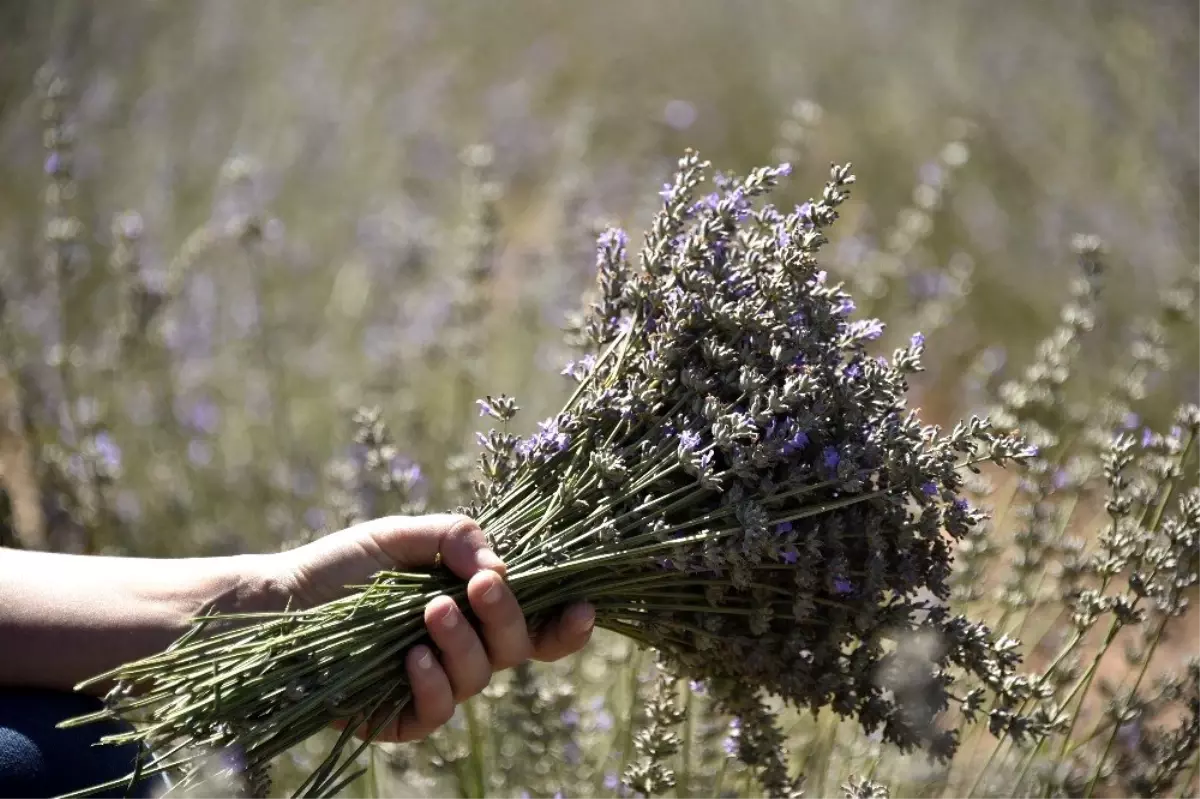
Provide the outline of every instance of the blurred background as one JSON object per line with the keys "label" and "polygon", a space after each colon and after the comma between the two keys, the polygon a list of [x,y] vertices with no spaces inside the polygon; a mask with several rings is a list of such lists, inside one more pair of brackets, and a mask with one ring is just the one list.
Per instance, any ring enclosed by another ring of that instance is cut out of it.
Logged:
{"label": "blurred background", "polygon": [[[103,543],[154,554],[258,549],[319,518],[324,464],[349,444],[349,415],[358,404],[382,404],[404,454],[441,479],[445,458],[471,446],[469,397],[455,395],[457,361],[474,357],[479,393],[517,393],[531,424],[561,401],[562,322],[591,280],[593,232],[609,222],[640,230],[657,202],[655,193],[684,147],[694,147],[724,170],[789,159],[798,166],[779,201],[796,203],[819,191],[830,161],[853,161],[860,183],[826,259],[901,339],[924,324],[931,367],[919,405],[945,419],[970,408],[961,380],[982,352],[995,371],[1023,361],[1052,324],[1072,274],[1071,236],[1099,234],[1109,247],[1104,319],[1085,356],[1097,367],[1123,346],[1122,324],[1198,263],[1198,6],[1193,2],[781,2],[409,2],[8,2],[0,7],[0,257],[9,326],[27,355],[61,346],[86,369],[74,382],[75,417],[102,416],[110,458],[121,472],[113,499],[122,525]],[[117,314],[110,261],[124,225],[132,227],[140,279],[175,292],[146,336],[164,343],[102,368],[100,332]],[[48,212],[45,100],[36,76],[47,64],[67,83],[61,111],[71,144],[69,202]],[[76,278],[62,298],[46,273],[48,215],[78,222],[66,252]],[[54,398],[64,389],[57,379],[25,358],[27,377]],[[454,311],[471,288],[485,293],[466,321]],[[248,238],[220,234],[248,214],[258,227]],[[473,242],[472,204],[483,204],[485,243]],[[1194,357],[1177,377],[1194,394],[1198,378]],[[460,350],[479,329],[477,353]]]}
{"label": "blurred background", "polygon": [[[17,542],[75,551],[175,555],[274,550],[343,523],[336,499],[357,456],[352,415],[359,406],[379,406],[397,448],[394,470],[413,509],[451,507],[460,500],[461,453],[472,454],[476,396],[515,393],[528,429],[566,396],[564,322],[593,281],[594,235],[609,223],[640,231],[656,210],[657,190],[686,146],[730,171],[790,160],[796,171],[775,199],[788,207],[820,192],[830,162],[852,161],[860,181],[825,255],[826,266],[890,327],[884,345],[925,333],[928,369],[913,390],[926,419],[944,423],[989,405],[1000,382],[1020,374],[1055,323],[1077,269],[1070,242],[1077,233],[1097,234],[1107,247],[1098,322],[1071,363],[1070,402],[1092,399],[1131,344],[1131,323],[1196,295],[1162,295],[1195,277],[1200,257],[1200,12],[1195,1],[1104,1],[659,0],[456,2],[8,0],[0,4],[0,290],[3,294],[3,474]],[[1159,422],[1200,386],[1195,323],[1171,327],[1172,369],[1153,375],[1139,412]]]}

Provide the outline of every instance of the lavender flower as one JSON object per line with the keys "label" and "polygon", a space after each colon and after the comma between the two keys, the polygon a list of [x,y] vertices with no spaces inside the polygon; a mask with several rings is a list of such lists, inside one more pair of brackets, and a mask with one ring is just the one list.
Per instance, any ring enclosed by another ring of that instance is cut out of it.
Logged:
{"label": "lavender flower", "polygon": [[[988,461],[1002,465],[1020,456],[1024,442],[992,432],[986,420],[972,418],[947,433],[900,414],[914,353],[900,349],[890,362],[869,361],[864,346],[880,326],[846,322],[854,301],[817,270],[816,259],[855,179],[847,166],[834,166],[820,195],[791,214],[757,204],[789,170],[785,167],[760,168],[743,177],[718,176],[715,202],[696,200],[710,167],[691,151],[683,157],[633,266],[620,233],[603,235],[597,249],[598,295],[578,330],[594,359],[565,407],[523,440],[497,429],[483,435],[475,516],[508,566],[508,580],[535,627],[564,602],[598,596],[596,623],[654,645],[662,656],[662,674],[644,735],[634,739],[641,756],[625,776],[645,794],[674,780],[661,761],[677,747],[670,729],[680,721],[666,673],[705,684],[714,707],[740,718],[728,749],[748,764],[768,795],[791,796],[799,789],[786,769],[781,735],[761,697],[816,711],[831,706],[904,749],[922,746],[941,759],[954,752],[956,731],[914,721],[904,704],[880,689],[874,677],[891,659],[874,641],[917,626],[941,637],[943,648],[927,664],[930,706],[945,707],[967,693],[956,689],[959,672],[984,683],[1004,709],[1022,706],[1010,685],[1016,658],[984,627],[917,598],[924,593],[945,598],[952,553],[945,536],[961,537],[978,518],[954,509],[963,466]],[[269,681],[241,681],[245,662],[287,637],[272,657],[288,658],[292,647],[322,646],[322,667],[335,674],[328,688],[393,702],[407,690],[397,679],[393,658],[370,660],[361,651],[400,651],[425,635],[421,608],[432,591],[462,598],[461,581],[388,572],[374,589],[327,605],[236,630],[236,647],[219,633],[120,672],[144,684],[138,707],[149,714],[145,729],[181,737],[233,719],[256,718],[245,752],[270,751],[271,722],[281,712]],[[376,416],[366,415],[358,439],[393,485],[395,453]],[[301,696],[289,708],[288,735],[316,733],[330,722],[329,708]],[[191,675],[201,654],[218,678],[206,672],[180,710],[175,670]],[[993,722],[999,728],[1037,729],[1046,723],[1013,711]],[[507,423],[516,407],[487,397],[480,410]],[[835,612],[815,612],[815,601],[827,589],[839,597]],[[307,660],[288,661],[289,680],[304,676]],[[903,499],[924,490],[919,513]],[[544,717],[573,730],[561,710]]]}
{"label": "lavender flower", "polygon": [[[871,341],[876,340],[882,336],[885,329],[884,323],[877,319],[867,319],[856,321],[850,324],[847,330],[847,334],[852,337],[859,339]],[[853,311],[853,304],[851,301],[850,306],[850,310],[845,312],[847,314]]]}
{"label": "lavender flower", "polygon": [[838,466],[841,460],[841,455],[835,447],[827,446],[822,451],[822,463],[827,470],[835,470]]}

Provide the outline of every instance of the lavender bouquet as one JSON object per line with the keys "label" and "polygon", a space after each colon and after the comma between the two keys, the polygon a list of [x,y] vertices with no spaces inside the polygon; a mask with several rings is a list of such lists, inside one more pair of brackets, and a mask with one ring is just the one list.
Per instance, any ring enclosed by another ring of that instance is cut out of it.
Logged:
{"label": "lavender bouquet", "polygon": [[[865,350],[883,331],[879,320],[851,320],[854,302],[814,261],[854,181],[849,166],[834,166],[821,197],[788,212],[754,202],[790,172],[787,166],[756,169],[744,178],[716,175],[714,193],[699,195],[710,166],[690,151],[682,158],[633,267],[625,233],[611,229],[599,239],[597,295],[575,330],[591,353],[565,371],[579,383],[563,410],[526,439],[508,432],[517,405],[505,396],[480,402],[500,427],[484,436],[475,515],[508,565],[508,582],[534,625],[567,602],[586,599],[597,606],[597,624],[653,648],[682,676],[705,681],[720,707],[739,718],[738,751],[773,797],[797,792],[780,753],[782,738],[763,702],[769,695],[811,710],[829,707],[905,750],[919,746],[944,759],[954,752],[958,737],[938,719],[951,702],[1013,736],[1038,734],[1046,720],[1020,713],[1037,686],[1016,675],[1016,643],[943,609],[954,543],[983,519],[959,496],[964,470],[1023,456],[1023,444],[975,417],[947,432],[923,424],[905,407],[906,375],[919,370],[924,341],[918,333],[888,361]],[[462,599],[464,586],[443,574],[383,573],[355,595],[306,611],[253,617],[237,628],[214,631],[205,617],[169,651],[102,676],[118,680],[105,714],[140,720],[139,730],[116,740],[142,740],[156,756],[143,770],[192,773],[196,749],[234,747],[254,787],[271,759],[340,718],[355,720],[296,795],[331,795],[347,782],[361,747],[348,732],[383,709],[397,712],[409,698],[401,656],[426,637],[421,610],[438,593]],[[924,659],[914,658],[903,642],[917,632],[938,642]]]}

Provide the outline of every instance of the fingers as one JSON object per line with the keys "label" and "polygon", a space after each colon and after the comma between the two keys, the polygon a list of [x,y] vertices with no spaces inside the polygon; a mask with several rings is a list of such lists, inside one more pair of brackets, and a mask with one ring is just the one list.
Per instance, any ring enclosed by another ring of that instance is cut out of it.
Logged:
{"label": "fingers", "polygon": [[595,609],[585,602],[568,607],[560,616],[539,629],[533,639],[534,649],[532,658],[543,661],[552,661],[560,659],[581,649],[588,641],[595,623]]}
{"label": "fingers", "polygon": [[379,739],[386,741],[407,741],[423,738],[450,719],[456,705],[479,692],[487,685],[494,671],[517,665],[531,657],[532,646],[521,610],[510,590],[499,575],[490,570],[477,573],[468,584],[468,599],[483,628],[483,642],[450,597],[440,597],[430,602],[425,611],[426,625],[441,654],[440,661],[427,646],[415,646],[405,657],[413,698],[411,705],[404,710],[395,725]]}
{"label": "fingers", "polygon": [[492,670],[500,670],[512,667],[524,662],[531,657],[533,648],[527,629],[525,618],[512,592],[499,575],[492,571],[483,571],[472,577],[467,587],[467,599],[481,623],[483,637]]}
{"label": "fingers", "polygon": [[406,666],[413,695],[412,705],[402,715],[397,726],[397,740],[404,741],[422,739],[450,720],[456,706],[450,679],[428,646],[416,646],[406,656]]}
{"label": "fingers", "polygon": [[441,652],[442,665],[449,679],[455,700],[460,702],[480,692],[490,681],[493,669],[484,646],[464,615],[450,597],[442,596],[431,601],[425,608],[425,622],[431,637]]}
{"label": "fingers", "polygon": [[[381,742],[400,742],[418,740],[426,737],[451,719],[456,705],[448,677],[429,646],[419,645],[409,651],[405,659],[413,699],[393,724],[375,739]],[[365,724],[356,731],[360,737],[365,737],[373,725]]]}
{"label": "fingers", "polygon": [[504,574],[504,563],[487,545],[483,532],[475,521],[466,516],[455,514],[434,514],[416,517],[393,516],[373,520],[351,528],[370,538],[384,555],[400,569],[433,566],[440,552],[443,564],[462,579],[467,580],[484,568]]}
{"label": "fingers", "polygon": [[[595,609],[587,603],[572,605],[560,616],[540,629],[531,642],[520,607],[500,576],[490,571],[478,574],[468,583],[468,598],[483,627],[483,641],[451,598],[443,596],[433,600],[426,606],[425,619],[431,638],[441,652],[440,660],[428,646],[418,645],[406,654],[406,667],[413,699],[394,724],[376,739],[383,742],[413,741],[423,738],[450,720],[457,704],[482,691],[495,671],[519,664],[530,657],[544,661],[558,660],[579,650],[588,642],[595,623]],[[373,725],[368,723],[358,729],[360,737],[366,735]]]}

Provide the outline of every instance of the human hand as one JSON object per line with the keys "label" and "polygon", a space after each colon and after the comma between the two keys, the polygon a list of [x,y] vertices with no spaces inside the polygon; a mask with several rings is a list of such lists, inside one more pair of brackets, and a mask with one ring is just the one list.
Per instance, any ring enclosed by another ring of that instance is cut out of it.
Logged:
{"label": "human hand", "polygon": [[482,531],[474,521],[462,515],[443,514],[414,517],[385,517],[350,527],[298,548],[274,556],[273,582],[291,597],[293,607],[312,607],[351,593],[347,586],[366,584],[380,570],[416,570],[434,566],[438,560],[467,583],[466,596],[480,623],[478,634],[452,599],[443,595],[425,606],[425,624],[440,654],[421,644],[406,654],[406,666],[414,701],[377,740],[402,741],[423,738],[450,719],[457,705],[484,689],[494,672],[517,665],[531,658],[551,662],[578,651],[588,642],[594,622],[594,609],[585,603],[569,606],[560,616],[531,635],[519,605],[504,580],[505,564],[487,547]]}

